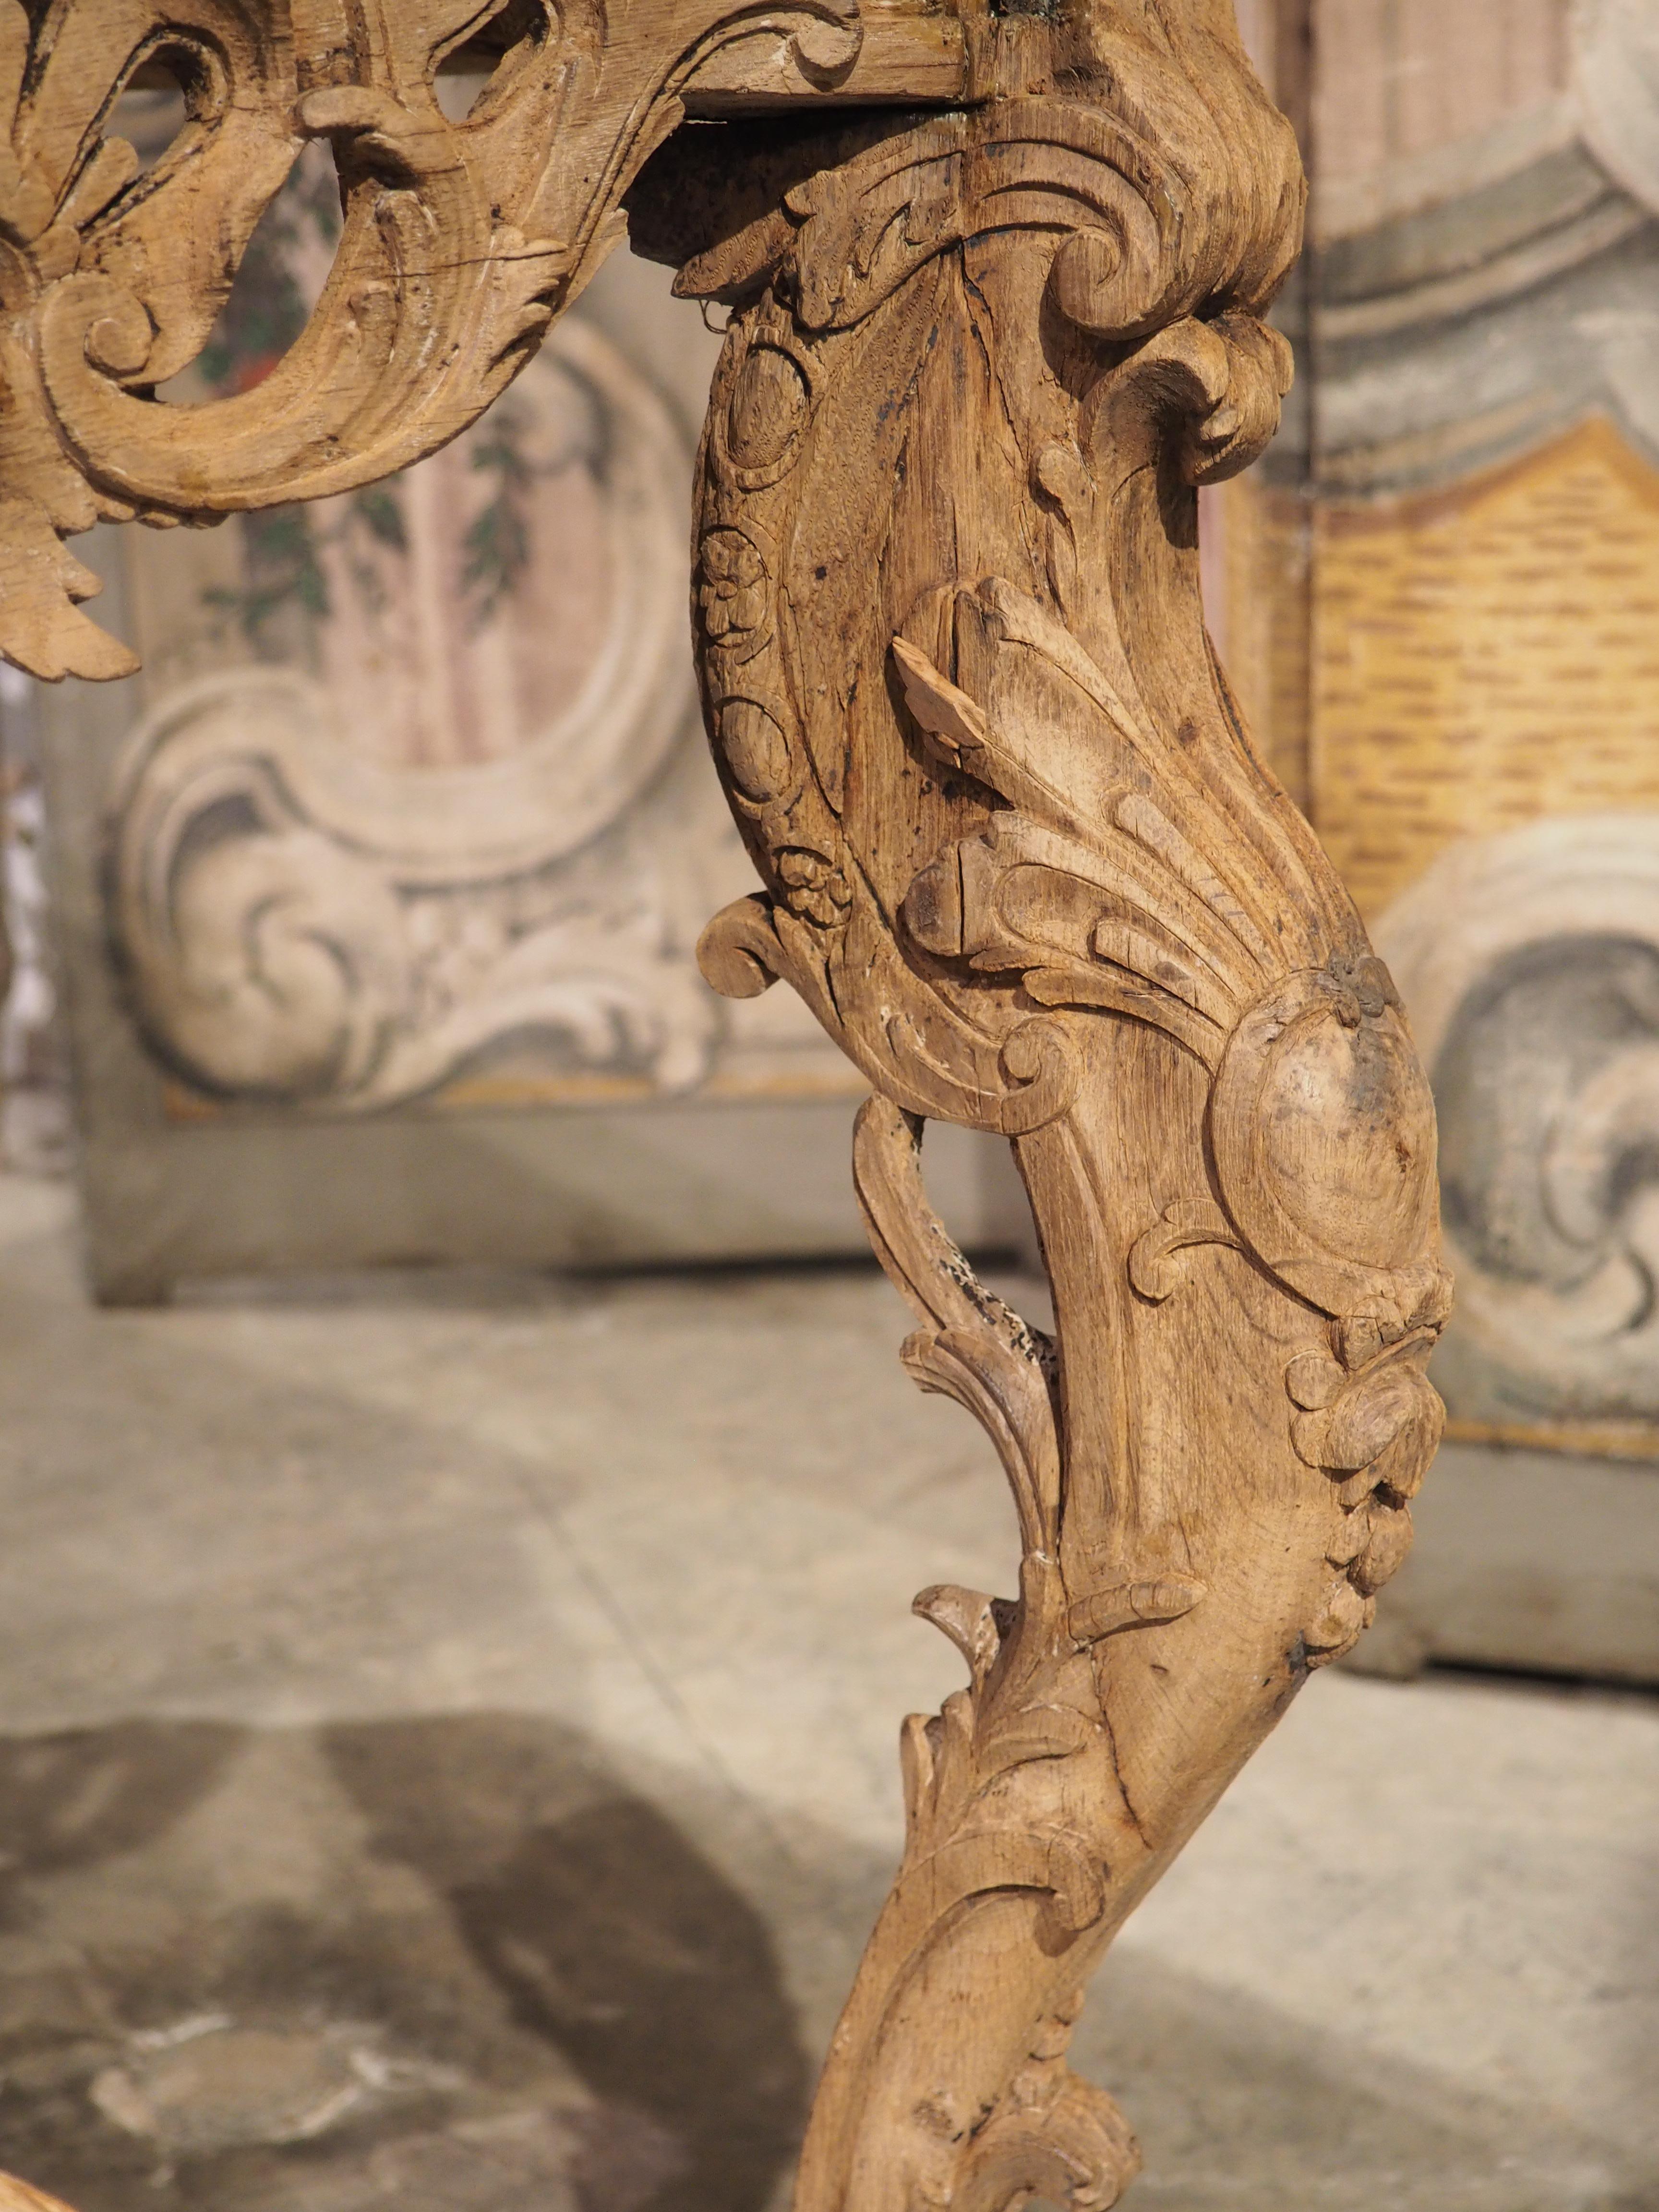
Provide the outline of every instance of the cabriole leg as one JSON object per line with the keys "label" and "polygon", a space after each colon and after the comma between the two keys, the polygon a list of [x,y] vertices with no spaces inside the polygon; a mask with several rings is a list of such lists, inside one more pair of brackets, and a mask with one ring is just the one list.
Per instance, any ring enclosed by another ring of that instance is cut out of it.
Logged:
{"label": "cabriole leg", "polygon": [[[915,1603],[962,1650],[969,1685],[902,1734],[908,1844],[832,2046],[803,2156],[796,2212],[1010,2212],[1033,2194],[1089,2212],[1114,2202],[1139,2160],[1116,2107],[1064,2064],[1085,1984],[1120,1926],[1315,1668],[1351,1648],[1411,1538],[1407,1505],[1437,1442],[1441,1409],[1423,1370],[1449,1300],[1438,1256],[1432,1105],[1390,981],[1310,830],[1255,757],[1206,637],[1199,599],[1195,487],[1246,465],[1273,433],[1290,358],[1261,316],[1297,246],[1303,185],[1290,131],[1258,89],[1219,10],[1193,6],[1002,25],[994,96],[978,112],[823,131],[697,132],[647,178],[639,235],[682,262],[681,291],[734,309],[701,456],[695,599],[706,715],[727,793],[769,889],[717,916],[701,948],[710,981],[740,996],[787,980],[872,1079],[855,1169],[875,1249],[918,1320],[902,1358],[921,1387],[957,1398],[988,1431],[1015,1493],[1023,1548],[1014,1595],[933,1588]],[[919,1159],[929,1116],[1008,1137],[1030,1191],[1058,1316],[1050,1344],[982,1288],[927,1205]]]}
{"label": "cabriole leg", "polygon": [[[1314,1668],[1348,1650],[1403,1553],[1441,1414],[1424,1369],[1449,1301],[1438,1254],[1432,1105],[1390,981],[1310,830],[1255,758],[1205,635],[1198,588],[1196,489],[1249,464],[1275,428],[1289,351],[1261,319],[1297,250],[1304,190],[1292,137],[1244,63],[1228,0],[1065,0],[880,7],[799,0],[760,16],[742,0],[271,9],[244,0],[0,0],[5,411],[0,415],[0,652],[45,678],[130,673],[131,656],[77,611],[96,582],[61,544],[99,519],[171,526],[358,488],[442,445],[501,392],[614,241],[625,196],[641,246],[681,264],[680,289],[732,311],[702,452],[696,524],[696,633],[709,729],[728,795],[768,888],[715,918],[701,951],[709,981],[738,996],[787,980],[871,1079],[855,1167],[875,1248],[918,1320],[902,1356],[922,1387],[957,1398],[992,1437],[1016,1498],[1023,1553],[1012,1595],[931,1588],[916,1604],[961,1650],[969,1684],[903,1734],[906,1852],[833,2043],[803,2156],[797,2212],[1013,2212],[1033,2195],[1100,2212],[1133,2175],[1139,2154],[1117,2110],[1064,2064],[1083,1987],[1113,1936]],[[191,409],[155,397],[203,348],[251,233],[307,137],[334,146],[343,207],[336,270],[303,337],[256,390]],[[1029,1188],[1058,1316],[1051,1344],[982,1288],[927,1205],[919,1163],[929,1117],[1007,1138]],[[152,173],[105,127],[124,85],[162,52],[186,87],[189,125]],[[447,116],[435,82],[475,33],[495,38],[495,81],[463,121]],[[678,128],[687,113],[782,108],[794,116]]]}

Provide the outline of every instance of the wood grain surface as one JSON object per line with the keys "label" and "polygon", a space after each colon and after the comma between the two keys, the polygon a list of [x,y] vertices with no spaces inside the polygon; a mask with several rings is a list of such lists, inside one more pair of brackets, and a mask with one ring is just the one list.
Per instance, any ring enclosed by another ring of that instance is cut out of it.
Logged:
{"label": "wood grain surface", "polygon": [[[1168,9],[1064,27],[1006,24],[987,107],[900,130],[729,135],[723,151],[672,144],[635,194],[635,241],[681,264],[680,289],[734,310],[702,447],[694,593],[706,714],[727,794],[767,887],[712,922],[701,955],[710,981],[736,996],[790,982],[877,1087],[860,1123],[855,1173],[877,1252],[917,1318],[902,1357],[921,1387],[957,1400],[992,1436],[1015,1496],[1023,1554],[1011,1595],[940,1586],[915,1602],[963,1654],[969,1686],[903,1734],[908,1844],[832,2047],[803,2155],[797,2212],[1111,2203],[1139,2160],[1116,2108],[1063,2063],[1088,1972],[1309,1672],[1352,1649],[1411,1540],[1408,1506],[1439,1437],[1440,1407],[1422,1371],[1448,1305],[1437,1249],[1432,1108],[1390,983],[1328,861],[1254,752],[1204,634],[1195,494],[1248,465],[1271,435],[1291,368],[1285,343],[1261,320],[1294,255],[1303,196],[1294,143],[1212,15]],[[1049,1343],[982,1287],[927,1205],[921,1170],[929,1118],[1008,1136],[1030,1193],[1058,1320]]]}
{"label": "wood grain surface", "polygon": [[[126,661],[75,611],[56,539],[101,514],[167,523],[351,489],[443,444],[501,392],[630,216],[636,246],[678,266],[680,293],[730,313],[699,464],[692,599],[703,708],[722,783],[764,888],[723,909],[702,940],[707,979],[735,998],[787,981],[873,1085],[855,1139],[855,1180],[877,1253],[916,1317],[902,1357],[921,1388],[957,1400],[991,1438],[1015,1498],[1020,1549],[1010,1594],[931,1586],[915,1602],[961,1652],[968,1684],[902,1732],[907,1849],[833,2041],[799,2166],[796,2212],[1017,2212],[1032,2198],[1104,2212],[1140,2162],[1123,2115],[1065,2062],[1087,1977],[1310,1673],[1352,1650],[1402,1558],[1443,1413],[1424,1371],[1450,1298],[1439,1254],[1434,1109],[1393,985],[1327,854],[1255,750],[1204,629],[1197,494],[1248,467],[1275,432],[1292,356],[1265,318],[1297,256],[1306,192],[1294,132],[1250,70],[1227,0],[1084,0],[1069,9],[932,19],[824,3],[759,22],[720,0],[659,0],[580,21],[526,8],[489,92],[456,124],[433,87],[473,16],[460,3],[369,15],[343,47],[307,12],[297,48],[229,8],[180,40],[193,121],[144,185],[98,138],[104,103],[143,46],[146,0],[83,0],[75,11],[0,14],[17,124],[0,203],[19,249],[9,368],[19,398],[0,468],[15,492],[5,648],[41,674],[121,672]],[[253,221],[294,156],[295,129],[334,142],[346,210],[336,270],[304,334],[256,390],[192,410],[158,403],[152,388],[202,343]],[[927,1203],[921,1147],[930,1119],[1008,1139],[1030,1196],[1057,1321],[1042,1336],[982,1286]],[[833,111],[674,128],[684,118],[782,106]],[[861,83],[908,107],[838,116]]]}
{"label": "wood grain surface", "polygon": [[0,2212],[68,2212],[58,2200],[49,2197],[11,2176],[0,2174]]}

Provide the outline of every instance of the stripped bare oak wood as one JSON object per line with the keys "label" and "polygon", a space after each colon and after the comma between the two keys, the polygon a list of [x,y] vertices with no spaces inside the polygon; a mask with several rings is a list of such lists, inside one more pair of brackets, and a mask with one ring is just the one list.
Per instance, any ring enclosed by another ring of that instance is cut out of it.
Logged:
{"label": "stripped bare oak wood", "polygon": [[[798,2212],[1111,2202],[1137,2162],[1115,2109],[1062,2063],[1084,1984],[1108,1943],[1308,1674],[1352,1646],[1410,1540],[1407,1505],[1437,1441],[1440,1408],[1423,1369],[1449,1300],[1437,1255],[1432,1105],[1387,975],[1313,836],[1255,759],[1206,642],[1198,596],[1195,488],[1247,465],[1275,427],[1288,352],[1261,318],[1297,248],[1303,189],[1293,144],[1213,10],[1172,8],[1004,27],[993,99],[975,112],[758,148],[777,198],[723,224],[678,165],[723,176],[744,166],[681,142],[659,167],[641,231],[658,252],[693,210],[681,290],[736,306],[702,451],[696,599],[706,710],[730,798],[768,887],[710,925],[702,958],[718,988],[793,983],[877,1086],[857,1137],[857,1180],[878,1253],[918,1317],[903,1358],[920,1384],[964,1403],[995,1442],[1018,1503],[1024,1558],[1010,1595],[939,1588],[916,1603],[962,1650],[970,1685],[904,1736],[908,1850],[833,2047],[802,2166]],[[983,1290],[926,1206],[918,1150],[929,1116],[1008,1136],[1030,1190],[1059,1322],[1049,1346]]]}
{"label": "stripped bare oak wood", "polygon": [[0,2212],[69,2212],[58,2199],[51,2197],[12,2177],[0,2174]]}
{"label": "stripped bare oak wood", "polygon": [[[854,0],[793,0],[762,15],[733,0],[662,0],[608,10],[588,0],[561,11],[544,0],[402,0],[396,6],[346,10],[317,0],[52,0],[45,8],[0,0],[0,651],[39,677],[131,673],[131,654],[76,611],[98,580],[58,542],[101,519],[168,526],[357,488],[433,452],[467,426],[505,387],[623,233],[619,201],[641,163],[688,113],[808,99],[958,98],[966,86],[963,27],[941,7],[860,11]],[[152,391],[193,360],[208,337],[255,225],[307,139],[330,142],[339,172],[344,228],[326,290],[302,337],[256,390],[194,406],[157,405]],[[106,125],[123,89],[163,64],[185,94],[186,125],[152,170]],[[505,50],[469,115],[452,122],[439,100],[439,72],[493,24]]]}
{"label": "stripped bare oak wood", "polygon": [[[431,71],[481,12],[430,0],[319,59],[230,0],[188,0],[205,87],[198,137],[146,192],[87,136],[148,0],[76,0],[46,20],[105,40],[11,81],[64,88],[58,134],[15,137],[12,515],[3,558],[35,579],[6,609],[6,648],[39,672],[117,672],[120,656],[70,608],[57,536],[100,513],[188,520],[365,481],[451,435],[498,391],[611,240],[625,192],[640,248],[679,264],[678,290],[731,312],[700,464],[694,605],[706,714],[725,787],[766,887],[715,918],[701,950],[709,981],[738,996],[787,981],[872,1080],[854,1167],[876,1252],[916,1315],[905,1365],[987,1429],[1015,1495],[1022,1555],[1010,1595],[939,1586],[915,1601],[962,1652],[968,1686],[903,1730],[906,1852],[831,2047],[800,2166],[796,2212],[1014,2212],[1032,2197],[1100,2212],[1133,2176],[1139,2154],[1117,2108],[1064,2063],[1086,1981],[1119,1928],[1315,1668],[1351,1648],[1410,1541],[1409,1507],[1440,1431],[1425,1362],[1449,1304],[1438,1252],[1432,1105],[1390,981],[1311,832],[1256,759],[1206,635],[1199,598],[1196,488],[1243,469],[1273,434],[1291,362],[1263,315],[1297,252],[1304,191],[1292,136],[1245,64],[1226,0],[1082,0],[1059,12],[897,15],[830,3],[762,19],[657,0],[592,20],[520,10],[516,46],[472,123],[442,121]],[[347,210],[340,264],[307,338],[258,392],[199,410],[159,407],[149,389],[199,346],[250,225],[304,133],[334,137]],[[1030,1190],[1058,1317],[1051,1343],[984,1289],[927,1204],[920,1146],[929,1118],[1006,1137]],[[755,118],[744,110],[857,106],[853,70],[906,109]]]}

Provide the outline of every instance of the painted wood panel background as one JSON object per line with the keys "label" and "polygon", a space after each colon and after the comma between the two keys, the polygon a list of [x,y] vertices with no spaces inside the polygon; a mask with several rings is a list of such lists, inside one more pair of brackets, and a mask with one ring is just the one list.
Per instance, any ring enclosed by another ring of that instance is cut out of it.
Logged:
{"label": "painted wood panel background", "polygon": [[1271,760],[1311,816],[1393,963],[1431,1061],[1440,1108],[1448,1224],[1461,1306],[1436,1367],[1457,1432],[1659,1457],[1659,11],[1646,0],[1283,0],[1245,17],[1265,67],[1279,66],[1302,30],[1313,53],[1302,126],[1314,183],[1311,249],[1280,313],[1298,351],[1301,401],[1267,463],[1206,506],[1205,560],[1218,644]]}
{"label": "painted wood panel background", "polygon": [[1315,108],[1318,185],[1325,209],[1354,204],[1356,185],[1376,191],[1392,166],[1480,136],[1518,114],[1535,109],[1565,89],[1568,80],[1570,0],[1317,0],[1318,68]]}
{"label": "painted wood panel background", "polygon": [[1324,838],[1370,919],[1376,920],[1454,840],[1514,830],[1542,816],[1635,810],[1659,815],[1659,474],[1603,416],[1595,415],[1560,439],[1457,488],[1372,507],[1334,503],[1322,519],[1317,568],[1316,813]]}
{"label": "painted wood panel background", "polygon": [[[1319,114],[1316,159],[1332,167],[1320,214],[1311,355],[1315,379],[1310,786],[1314,816],[1395,964],[1433,1066],[1443,1126],[1445,1206],[1462,1308],[1437,1372],[1458,1432],[1635,1453],[1659,1451],[1659,198],[1637,188],[1659,134],[1658,16],[1619,0],[1594,6],[1425,10],[1403,28],[1398,97],[1368,174],[1327,106]],[[1333,41],[1323,104],[1358,53]]]}
{"label": "painted wood panel background", "polygon": [[[197,1123],[235,1109],[358,1115],[418,1103],[425,1112],[629,1103],[672,1098],[856,1098],[860,1080],[792,994],[736,1005],[716,998],[696,971],[692,951],[706,916],[754,879],[708,766],[691,669],[684,565],[698,400],[677,406],[671,364],[684,357],[699,389],[719,349],[658,271],[622,259],[596,295],[632,301],[632,358],[585,312],[573,315],[486,418],[431,459],[364,492],[122,545],[141,704],[106,798],[107,931],[173,1117]],[[219,325],[189,379],[222,394],[252,388],[293,340],[329,271],[339,226],[331,163],[311,149],[263,219]],[[137,131],[166,129],[167,94],[137,94]]]}

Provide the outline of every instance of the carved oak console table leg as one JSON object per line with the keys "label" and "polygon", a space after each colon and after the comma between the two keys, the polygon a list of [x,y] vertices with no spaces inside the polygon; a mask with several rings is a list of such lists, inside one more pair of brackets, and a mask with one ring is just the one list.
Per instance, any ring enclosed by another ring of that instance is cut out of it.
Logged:
{"label": "carved oak console table leg", "polygon": [[[1438,1405],[1422,1370],[1448,1300],[1437,1257],[1432,1107],[1387,975],[1310,831],[1255,760],[1206,642],[1198,598],[1195,484],[1244,466],[1275,427],[1288,352],[1259,319],[1297,246],[1302,187],[1292,142],[1229,41],[1195,9],[1133,32],[1100,12],[1062,31],[1012,20],[996,46],[996,97],[848,147],[767,149],[773,204],[736,216],[685,264],[682,290],[737,302],[702,455],[696,599],[707,715],[731,800],[769,889],[718,916],[702,947],[710,981],[739,994],[790,981],[878,1087],[859,1124],[855,1172],[877,1253],[918,1317],[902,1358],[921,1387],[957,1398],[989,1431],[1014,1492],[1024,1550],[1015,1596],[934,1588],[915,1602],[962,1650],[970,1685],[903,1735],[907,1854],[837,2034],[805,2150],[798,2212],[1110,2203],[1139,2162],[1119,2114],[1062,2063],[1085,1982],[1115,1932],[1315,1668],[1351,1648],[1410,1540],[1407,1505],[1438,1438]],[[1009,1136],[1031,1196],[1059,1324],[1049,1345],[981,1287],[926,1203],[919,1148],[929,1115]],[[672,178],[660,204],[696,204],[690,179]]]}
{"label": "carved oak console table leg", "polygon": [[[1291,136],[1249,72],[1224,0],[1104,0],[993,18],[813,7],[767,18],[645,0],[613,18],[437,4],[334,40],[298,9],[288,42],[237,0],[74,0],[32,17],[0,0],[18,112],[10,198],[4,647],[38,673],[118,673],[120,658],[68,604],[83,587],[55,537],[102,514],[189,520],[365,480],[451,435],[484,405],[595,258],[625,191],[641,247],[680,264],[679,290],[732,311],[701,459],[693,599],[701,678],[720,775],[767,888],[715,918],[701,950],[710,982],[740,996],[787,981],[872,1079],[854,1167],[876,1252],[917,1316],[902,1357],[921,1387],[957,1398],[988,1431],[1014,1492],[1023,1553],[1012,1595],[935,1587],[915,1603],[961,1650],[969,1685],[902,1734],[908,1844],[833,2044],[805,2148],[796,2212],[1014,2212],[1032,2195],[1100,2212],[1136,2172],[1139,2153],[1116,2107],[1064,2064],[1085,1984],[1109,1942],[1315,1668],[1349,1650],[1410,1541],[1408,1508],[1439,1434],[1425,1360],[1449,1303],[1437,1246],[1432,1106],[1390,982],[1311,833],[1255,757],[1206,636],[1199,597],[1195,487],[1247,465],[1273,432],[1290,359],[1261,317],[1298,247],[1304,187]],[[252,221],[304,134],[335,138],[348,210],[341,264],[298,360],[246,398],[189,411],[158,407],[150,387],[201,343]],[[145,187],[98,144],[114,67],[50,143],[27,136],[69,25],[116,20],[128,54],[165,42],[198,58],[197,159]],[[1058,1317],[1050,1343],[982,1287],[927,1206],[920,1164],[929,1117],[1006,1136],[1030,1191]],[[463,126],[444,123],[430,88],[441,53],[491,15],[511,21],[501,85]],[[197,259],[161,280],[169,180]],[[744,109],[859,105],[860,90],[911,107],[754,120]]]}

